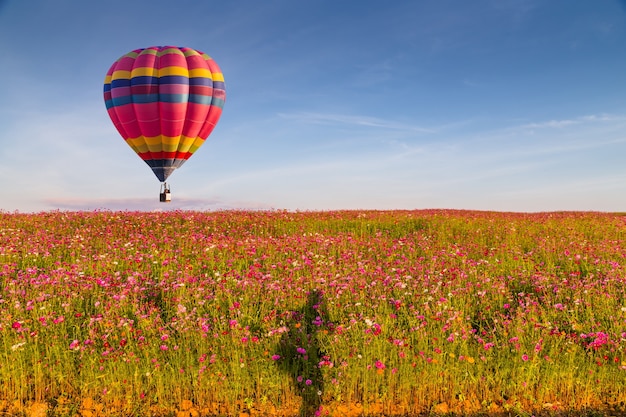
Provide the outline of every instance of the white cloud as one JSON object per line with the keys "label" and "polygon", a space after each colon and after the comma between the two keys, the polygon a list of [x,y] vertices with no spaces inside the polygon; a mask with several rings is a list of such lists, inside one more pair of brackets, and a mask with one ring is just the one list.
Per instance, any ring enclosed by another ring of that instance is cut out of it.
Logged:
{"label": "white cloud", "polygon": [[74,211],[85,210],[136,211],[163,211],[186,210],[214,210],[247,209],[253,210],[266,209],[271,208],[264,204],[247,201],[225,201],[218,198],[189,198],[176,196],[174,192],[171,203],[163,203],[158,200],[158,195],[154,193],[154,198],[46,198],[41,201],[44,205],[46,209],[53,209]]}
{"label": "white cloud", "polygon": [[294,113],[278,113],[279,117],[309,124],[335,124],[368,127],[396,130],[401,130],[422,133],[434,133],[435,129],[425,128],[421,126],[407,124],[394,121],[374,117],[357,115],[358,116],[327,113],[300,112]]}
{"label": "white cloud", "polygon": [[574,125],[579,125],[584,123],[605,122],[626,122],[626,115],[619,115],[602,114],[598,115],[589,115],[571,119],[553,120],[525,124],[518,127],[526,130],[527,129],[563,128]]}

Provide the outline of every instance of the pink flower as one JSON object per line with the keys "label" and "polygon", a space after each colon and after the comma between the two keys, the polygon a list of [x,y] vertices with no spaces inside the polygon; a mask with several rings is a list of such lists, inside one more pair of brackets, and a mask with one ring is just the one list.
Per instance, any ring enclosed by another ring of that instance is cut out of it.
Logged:
{"label": "pink flower", "polygon": [[375,363],[375,367],[378,369],[385,369],[386,367],[384,363],[382,361],[378,360]]}
{"label": "pink flower", "polygon": [[276,354],[272,356],[271,359],[275,361],[279,360],[281,357],[280,355]]}
{"label": "pink flower", "polygon": [[22,326],[21,323],[17,322],[17,321],[12,323],[12,328],[17,330],[21,329]]}
{"label": "pink flower", "polygon": [[74,350],[79,348],[79,341],[75,339],[70,343],[69,348],[69,349]]}
{"label": "pink flower", "polygon": [[522,356],[522,360],[524,361],[528,361],[529,359],[529,358],[527,354],[523,354]]}

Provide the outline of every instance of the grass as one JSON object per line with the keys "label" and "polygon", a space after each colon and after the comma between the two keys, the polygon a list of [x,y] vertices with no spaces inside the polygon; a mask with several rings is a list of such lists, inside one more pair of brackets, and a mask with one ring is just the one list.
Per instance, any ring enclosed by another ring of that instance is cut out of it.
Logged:
{"label": "grass", "polygon": [[620,389],[626,381],[626,268],[626,216],[606,213],[502,213],[440,210],[418,211],[268,212],[50,212],[34,214],[0,213],[0,412],[25,412],[35,404],[45,404],[49,415],[167,415],[178,411],[189,415],[292,414],[351,415],[416,415],[426,413],[545,413],[625,411],[626,394]]}

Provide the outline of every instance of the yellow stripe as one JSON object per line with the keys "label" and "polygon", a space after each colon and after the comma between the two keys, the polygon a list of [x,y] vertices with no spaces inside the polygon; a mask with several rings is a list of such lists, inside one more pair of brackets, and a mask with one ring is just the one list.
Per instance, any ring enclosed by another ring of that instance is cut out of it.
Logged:
{"label": "yellow stripe", "polygon": [[151,137],[144,137],[146,142],[149,145],[147,146],[161,145],[162,138],[159,134],[159,136]]}
{"label": "yellow stripe", "polygon": [[163,150],[162,136],[158,135],[160,136],[150,137],[145,137],[145,141],[147,145],[149,150],[152,152],[159,152]]}
{"label": "yellow stripe", "polygon": [[213,75],[209,69],[203,68],[197,68],[193,69],[189,69],[189,77],[191,78],[200,77],[213,78]]}
{"label": "yellow stripe", "polygon": [[111,81],[111,75],[106,75],[104,80],[104,84],[109,84]]}
{"label": "yellow stripe", "polygon": [[158,55],[161,56],[171,53],[175,54],[184,55],[181,50],[175,47],[170,48],[164,49],[163,49],[159,51]]}
{"label": "yellow stripe", "polygon": [[132,77],[145,76],[150,76],[154,77],[158,76],[158,71],[156,68],[152,67],[141,67],[137,68],[134,68],[131,73],[131,79]]}
{"label": "yellow stripe", "polygon": [[150,137],[138,136],[140,137],[126,139],[126,143],[137,153],[156,152],[164,151],[167,152],[188,152],[193,154],[205,141],[205,140],[199,137],[189,137],[182,135],[179,137],[170,137],[159,135],[160,136]]}
{"label": "yellow stripe", "polygon": [[189,70],[186,68],[179,67],[175,66],[171,66],[169,67],[161,68],[159,71],[159,77],[166,76],[182,76],[189,77]]}
{"label": "yellow stripe", "polygon": [[130,71],[122,70],[118,70],[114,71],[111,77],[112,80],[123,79],[130,79],[131,77],[131,73]]}
{"label": "yellow stripe", "polygon": [[144,153],[149,151],[148,147],[145,141],[143,136],[139,136],[141,137],[127,139],[126,142],[136,153]]}
{"label": "yellow stripe", "polygon": [[213,81],[224,81],[224,78],[223,73],[213,73]]}
{"label": "yellow stripe", "polygon": [[196,138],[192,137],[189,137],[182,135],[178,146],[178,151],[183,152],[188,152],[190,148],[193,144]]}
{"label": "yellow stripe", "polygon": [[191,145],[189,150],[188,152],[192,154],[204,143],[204,140],[198,137],[198,138],[195,139],[193,144]]}
{"label": "yellow stripe", "polygon": [[163,151],[170,152],[174,152],[178,150],[179,140],[180,142],[180,138],[179,136],[175,137],[170,137],[162,136],[162,143]]}
{"label": "yellow stripe", "polygon": [[[143,49],[140,53],[141,54],[148,55],[146,54],[153,55],[157,55],[158,51],[154,49],[145,48],[147,49]],[[138,56],[138,54],[135,55]]]}

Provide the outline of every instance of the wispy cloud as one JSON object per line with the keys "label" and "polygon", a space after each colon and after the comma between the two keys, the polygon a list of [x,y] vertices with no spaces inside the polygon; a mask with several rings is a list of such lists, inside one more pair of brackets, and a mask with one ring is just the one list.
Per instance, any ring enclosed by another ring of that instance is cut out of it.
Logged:
{"label": "wispy cloud", "polygon": [[600,115],[588,115],[570,119],[552,120],[547,121],[530,123],[519,126],[519,128],[526,129],[562,128],[574,125],[578,125],[586,123],[615,122],[626,122],[626,115],[598,114]]}
{"label": "wispy cloud", "polygon": [[419,126],[374,117],[358,115],[346,115],[327,113],[300,112],[294,113],[279,113],[278,116],[282,118],[309,124],[331,124],[355,126],[369,127],[394,130],[400,130],[424,133],[435,133],[436,130]]}
{"label": "wispy cloud", "polygon": [[106,198],[102,199],[94,198],[49,198],[42,201],[47,209],[75,211],[89,210],[93,211],[98,210],[125,211],[164,211],[187,210],[223,210],[238,209],[261,210],[272,208],[262,202],[244,201],[227,201],[217,198],[196,198],[174,197],[171,203],[162,203],[158,201],[155,194],[155,198]]}

